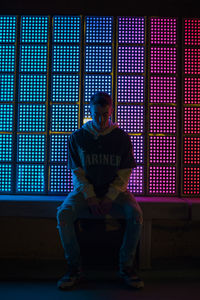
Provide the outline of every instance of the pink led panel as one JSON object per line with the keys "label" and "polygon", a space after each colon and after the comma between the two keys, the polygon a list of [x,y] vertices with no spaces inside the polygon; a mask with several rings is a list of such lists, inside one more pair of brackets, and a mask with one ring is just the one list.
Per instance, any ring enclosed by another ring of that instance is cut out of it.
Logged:
{"label": "pink led panel", "polygon": [[140,102],[144,103],[144,76],[118,76],[117,79],[117,101],[120,102],[126,102],[124,103],[133,102],[131,103]]}
{"label": "pink led panel", "polygon": [[200,168],[198,167],[185,167],[183,170],[183,193],[186,195],[192,195],[190,194],[199,195],[200,193]]}
{"label": "pink led panel", "polygon": [[184,24],[185,34],[184,39],[185,37],[185,42],[184,40],[185,45],[194,46],[200,46],[200,19],[196,19],[192,18],[194,19],[185,19]]}
{"label": "pink led panel", "polygon": [[121,73],[143,73],[144,71],[145,56],[144,47],[140,46],[119,46],[118,49],[118,72]]}
{"label": "pink led panel", "polygon": [[149,177],[149,193],[152,194],[175,194],[176,192],[176,168],[172,166],[173,167],[167,166],[150,166],[149,171],[150,172]]}
{"label": "pink led panel", "polygon": [[120,128],[124,129],[127,133],[141,133],[143,132],[144,114],[144,107],[142,106],[126,106],[118,105],[117,116],[117,122]]}
{"label": "pink led panel", "polygon": [[149,144],[150,154],[149,153],[150,159],[150,163],[153,164],[159,164],[163,163],[168,164],[175,164],[176,162],[176,137],[174,136],[150,136],[149,140]]}
{"label": "pink led panel", "polygon": [[150,133],[169,133],[171,134],[176,133],[176,107],[172,106],[163,106],[165,107],[157,106],[151,106],[150,109]]}
{"label": "pink led panel", "polygon": [[137,166],[137,168],[132,171],[129,182],[128,186],[128,190],[133,193],[136,194],[140,194],[144,193],[144,171],[143,166]]}
{"label": "pink led panel", "polygon": [[200,134],[200,107],[184,107],[184,134]]}
{"label": "pink led panel", "polygon": [[118,42],[127,44],[128,43],[134,43],[138,44],[140,43],[144,43],[145,37],[145,18],[143,17],[119,17],[118,20]]}
{"label": "pink led panel", "polygon": [[176,103],[176,92],[177,82],[176,77],[161,77],[151,76],[150,81],[150,103]]}
{"label": "pink led panel", "polygon": [[184,103],[187,104],[200,104],[200,78],[191,78],[189,77],[184,79]]}
{"label": "pink led panel", "polygon": [[184,159],[183,157],[184,164],[200,164],[200,137],[184,137]]}
{"label": "pink led panel", "polygon": [[177,27],[175,18],[168,18],[152,17],[151,20],[150,27],[151,25],[151,44],[176,44],[176,29]]}
{"label": "pink led panel", "polygon": [[185,74],[198,75],[200,74],[200,49],[198,49],[186,48],[185,51],[185,56],[184,54],[185,59],[184,64],[184,68]]}
{"label": "pink led panel", "polygon": [[151,73],[174,74],[176,73],[176,60],[177,56],[176,52],[176,48],[171,48],[173,47],[168,48],[156,47],[151,47],[151,55],[150,53],[151,61],[151,66],[150,64]]}

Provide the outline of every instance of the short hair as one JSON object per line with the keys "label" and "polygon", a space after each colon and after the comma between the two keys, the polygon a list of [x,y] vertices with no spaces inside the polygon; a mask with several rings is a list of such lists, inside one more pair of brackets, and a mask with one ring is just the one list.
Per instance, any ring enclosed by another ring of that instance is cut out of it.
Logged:
{"label": "short hair", "polygon": [[90,106],[95,105],[108,106],[106,105],[112,106],[113,104],[112,97],[108,94],[104,92],[98,92],[91,96]]}

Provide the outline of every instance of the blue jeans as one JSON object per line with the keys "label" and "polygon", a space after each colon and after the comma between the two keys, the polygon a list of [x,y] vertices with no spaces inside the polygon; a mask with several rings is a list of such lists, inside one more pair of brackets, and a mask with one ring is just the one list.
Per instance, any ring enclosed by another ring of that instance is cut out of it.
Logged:
{"label": "blue jeans", "polygon": [[[81,263],[81,259],[80,250],[75,231],[74,223],[79,217],[88,218],[93,218],[98,219],[104,217],[97,217],[91,214],[88,208],[87,202],[84,198],[81,192],[74,191],[69,193],[62,205],[58,207],[57,216],[57,227],[59,231],[60,236],[62,245],[64,249],[66,259],[69,265],[80,267]],[[143,216],[142,211],[139,205],[136,201],[133,195],[128,191],[124,192],[121,192],[112,205],[111,211],[108,213],[113,217],[118,218],[122,217],[126,219],[126,225],[122,243],[119,254],[119,268],[122,269],[126,267],[131,267],[134,261],[135,256],[138,243],[140,238],[143,220]]]}

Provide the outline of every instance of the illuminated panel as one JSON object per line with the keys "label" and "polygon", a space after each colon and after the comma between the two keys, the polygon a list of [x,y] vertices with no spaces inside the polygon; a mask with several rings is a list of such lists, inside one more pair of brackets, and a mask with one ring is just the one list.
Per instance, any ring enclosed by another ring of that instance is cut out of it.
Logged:
{"label": "illuminated panel", "polygon": [[53,75],[52,82],[52,102],[78,102],[79,100],[79,79],[80,81],[79,75],[64,75],[60,74],[62,75]]}
{"label": "illuminated panel", "polygon": [[0,104],[0,131],[11,132],[13,129],[13,104]]}
{"label": "illuminated panel", "polygon": [[78,129],[78,112],[79,106],[77,105],[52,105],[52,113],[51,126],[51,130],[55,132],[70,132],[74,131]]}
{"label": "illuminated panel", "polygon": [[128,133],[142,133],[143,131],[144,110],[144,107],[140,106],[124,106],[118,105],[117,118],[119,127],[126,131]]}
{"label": "illuminated panel", "polygon": [[16,39],[16,16],[0,16],[0,43],[15,43]]}
{"label": "illuminated panel", "polygon": [[46,105],[24,104],[20,104],[19,106],[18,125],[18,131],[21,132],[45,132],[46,128]]}
{"label": "illuminated panel", "polygon": [[144,47],[140,46],[119,46],[118,49],[118,72],[121,73],[143,73],[144,71],[144,64],[145,60],[144,53]]}
{"label": "illuminated panel", "polygon": [[54,45],[53,48],[53,72],[79,72],[80,64],[80,47],[76,45]]}
{"label": "illuminated panel", "polygon": [[21,19],[21,42],[24,43],[47,43],[48,39],[48,16],[45,17],[41,16],[22,16]]}
{"label": "illuminated panel", "polygon": [[112,43],[112,38],[113,32],[112,28],[113,22],[113,17],[93,17],[88,16],[87,18],[86,16],[86,21],[85,25],[86,27],[86,33],[85,35],[86,43]]}
{"label": "illuminated panel", "polygon": [[184,167],[183,170],[183,194],[186,195],[190,195],[199,196],[200,192],[200,168],[198,167]]}
{"label": "illuminated panel", "polygon": [[134,103],[139,102],[143,103],[144,101],[144,77],[142,76],[133,76],[123,75],[117,77],[117,96],[118,102],[120,102],[129,103],[127,102]]}
{"label": "illuminated panel", "polygon": [[45,102],[46,100],[47,86],[47,76],[45,75],[35,75],[21,74],[20,76],[19,101],[24,102],[28,101],[37,102]]}
{"label": "illuminated panel", "polygon": [[56,43],[79,43],[80,41],[80,29],[81,18],[78,16],[54,16],[53,21],[53,42]]}
{"label": "illuminated panel", "polygon": [[17,179],[18,177],[17,186],[17,192],[34,194],[37,193],[43,193],[46,191],[44,190],[45,184],[45,177],[44,166],[42,165],[32,165],[22,164],[17,166]]}
{"label": "illuminated panel", "polygon": [[0,72],[14,72],[15,68],[15,45],[4,45],[0,44]]}
{"label": "illuminated panel", "polygon": [[5,164],[0,164],[0,179],[1,177],[0,184],[0,192],[11,192],[12,190],[12,165],[7,165],[9,164],[3,165]]}
{"label": "illuminated panel", "polygon": [[138,166],[135,170],[134,168],[131,174],[128,186],[128,190],[133,193],[136,194],[142,194],[144,189],[143,186],[144,171],[144,167],[142,166]]}
{"label": "illuminated panel", "polygon": [[85,82],[84,80],[85,88],[85,102],[89,102],[93,94],[99,91],[103,91],[109,94],[110,96],[112,93],[112,76],[110,75],[85,75]]}
{"label": "illuminated panel", "polygon": [[171,166],[150,166],[150,170],[149,168],[150,173],[149,177],[154,179],[149,181],[149,193],[152,194],[175,194],[176,192],[176,167]]}
{"label": "illuminated panel", "polygon": [[176,52],[176,48],[168,47],[170,48],[155,47],[151,47],[151,54],[150,52],[151,60],[151,66],[150,64],[151,73],[159,73],[164,74],[162,73],[169,74],[176,74],[176,56],[177,58]]}
{"label": "illuminated panel", "polygon": [[44,162],[45,160],[45,152],[46,146],[45,139],[45,135],[31,134],[33,135],[27,134],[22,134],[24,135],[19,134],[18,137],[18,152],[17,150],[18,156],[18,162]]}
{"label": "illuminated panel", "polygon": [[174,18],[163,18],[157,17],[159,18],[153,17],[155,18],[151,18],[150,24],[151,28],[151,44],[176,44],[176,19]]}
{"label": "illuminated panel", "polygon": [[141,17],[119,17],[118,20],[118,42],[120,43],[124,43],[128,44],[133,43],[138,44],[142,43],[142,45],[145,41],[145,19]]}
{"label": "illuminated panel", "polygon": [[186,164],[200,164],[200,137],[184,137],[184,142],[183,146],[184,148],[184,152],[183,163]]}
{"label": "illuminated panel", "polygon": [[185,19],[184,22],[184,44],[188,46],[200,46],[200,19],[197,19],[194,18],[190,19]]}
{"label": "illuminated panel", "polygon": [[12,161],[12,139],[13,139],[12,135],[8,134],[0,134],[0,162],[5,162]]}
{"label": "illuminated panel", "polygon": [[163,164],[161,163],[168,164],[175,164],[176,162],[176,137],[174,136],[151,136],[149,137],[150,141],[150,152],[149,154],[150,158],[149,160],[151,164]]}
{"label": "illuminated panel", "polygon": [[176,107],[170,106],[169,107],[165,106],[164,107],[160,106],[151,106],[150,109],[150,133],[169,133],[171,134],[176,133]]}
{"label": "illuminated panel", "polygon": [[200,78],[196,78],[186,77],[184,79],[184,103],[187,104],[200,104]]}
{"label": "illuminated panel", "polygon": [[87,121],[91,121],[92,119],[90,113],[89,109],[90,111],[90,105],[89,104],[85,104],[84,107],[84,120],[83,121],[84,125]]}
{"label": "illuminated panel", "polygon": [[150,81],[150,103],[176,103],[177,86],[177,82],[176,77],[165,77],[151,76]]}
{"label": "illuminated panel", "polygon": [[62,193],[71,192],[73,189],[73,185],[72,180],[71,171],[67,169],[67,166],[59,165],[51,165],[50,174],[50,192],[53,193]]}
{"label": "illuminated panel", "polygon": [[184,134],[200,134],[200,107],[184,107]]}
{"label": "illuminated panel", "polygon": [[185,59],[185,69],[184,67],[185,74],[199,75],[200,73],[200,49],[198,49],[186,48],[185,51],[184,55]]}
{"label": "illuminated panel", "polygon": [[20,71],[23,72],[46,72],[47,70],[47,46],[45,45],[21,45],[21,49],[20,66]]}
{"label": "illuminated panel", "polygon": [[0,101],[13,101],[14,99],[14,75],[8,74],[0,74]]}
{"label": "illuminated panel", "polygon": [[87,46],[86,44],[85,51],[85,72],[90,73],[92,72],[97,73],[110,73],[112,70],[112,47],[110,46],[95,46],[97,45],[91,46]]}
{"label": "illuminated panel", "polygon": [[51,148],[50,158],[51,162],[67,162],[68,149],[67,146],[68,139],[68,135],[58,134],[52,134],[51,137]]}
{"label": "illuminated panel", "polygon": [[130,135],[131,140],[133,147],[133,152],[136,162],[136,164],[140,164],[144,163],[144,136],[136,136]]}

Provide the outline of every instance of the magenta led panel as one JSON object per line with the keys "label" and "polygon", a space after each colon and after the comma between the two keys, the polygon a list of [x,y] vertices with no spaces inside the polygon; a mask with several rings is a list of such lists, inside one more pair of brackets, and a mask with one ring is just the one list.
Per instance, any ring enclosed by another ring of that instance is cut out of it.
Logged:
{"label": "magenta led panel", "polygon": [[150,103],[176,103],[176,94],[177,82],[176,77],[160,77],[152,76],[150,79]]}
{"label": "magenta led panel", "polygon": [[172,134],[176,133],[176,107],[172,106],[163,106],[165,107],[157,106],[151,106],[150,109],[150,133],[163,133],[168,134],[166,133]]}
{"label": "magenta led panel", "polygon": [[128,76],[124,75],[126,76],[118,76],[117,79],[117,101],[119,102],[130,103],[134,103],[138,102],[143,103],[144,101],[144,76]]}
{"label": "magenta led panel", "polygon": [[185,56],[184,54],[185,59],[184,64],[184,68],[185,74],[198,75],[200,74],[200,49],[198,49],[186,48],[185,51]]}
{"label": "magenta led panel", "polygon": [[152,18],[151,19],[150,25],[151,27],[151,44],[168,44],[173,45],[171,44],[176,44],[176,34],[177,22],[175,18],[166,18],[154,17]]}
{"label": "magenta led panel", "polygon": [[144,171],[143,166],[137,166],[137,168],[132,171],[129,182],[128,186],[128,190],[133,193],[136,194],[140,194],[144,193]]}
{"label": "magenta led panel", "polygon": [[149,193],[152,194],[175,194],[176,192],[176,168],[172,166],[150,166],[149,171]]}
{"label": "magenta led panel", "polygon": [[184,35],[185,42],[184,40],[185,45],[192,46],[200,46],[200,19],[196,19],[192,18],[194,19],[185,19],[184,22],[184,28],[185,36]]}
{"label": "magenta led panel", "polygon": [[150,53],[151,61],[150,67],[151,73],[177,74],[176,73],[176,58],[177,60],[176,48],[171,47],[169,48],[155,47],[151,47],[151,55]]}
{"label": "magenta led panel", "polygon": [[175,164],[176,162],[176,137],[174,136],[150,136],[149,141],[149,147],[150,153],[149,155],[151,164],[159,164],[163,163],[168,164]]}
{"label": "magenta led panel", "polygon": [[144,107],[142,106],[126,106],[118,105],[117,110],[117,122],[120,128],[124,129],[127,133],[141,133],[143,132],[144,114]]}
{"label": "magenta led panel", "polygon": [[185,167],[183,170],[183,193],[186,195],[192,195],[190,194],[199,195],[200,193],[200,168],[198,167]]}
{"label": "magenta led panel", "polygon": [[184,107],[184,134],[200,134],[200,107]]}
{"label": "magenta led panel", "polygon": [[183,157],[184,164],[200,164],[200,137],[184,137],[184,146],[183,144],[184,152],[184,159]]}
{"label": "magenta led panel", "polygon": [[145,54],[144,47],[140,46],[119,46],[118,49],[118,73],[142,73],[144,72]]}
{"label": "magenta led panel", "polygon": [[131,136],[133,135],[130,136],[133,147],[133,152],[136,162],[136,164],[140,164],[144,163],[144,136],[140,135]]}
{"label": "magenta led panel", "polygon": [[118,20],[118,42],[127,44],[130,43],[136,43],[134,44],[144,43],[145,39],[145,18],[143,17],[119,17]]}
{"label": "magenta led panel", "polygon": [[200,78],[196,78],[186,77],[184,80],[184,103],[187,104],[200,104]]}

